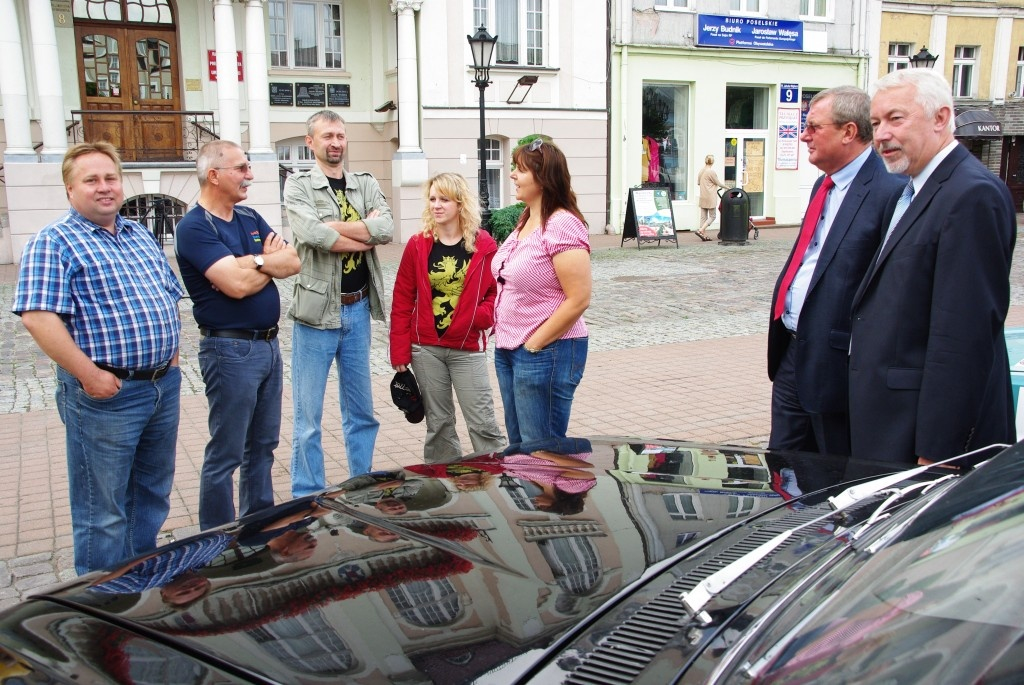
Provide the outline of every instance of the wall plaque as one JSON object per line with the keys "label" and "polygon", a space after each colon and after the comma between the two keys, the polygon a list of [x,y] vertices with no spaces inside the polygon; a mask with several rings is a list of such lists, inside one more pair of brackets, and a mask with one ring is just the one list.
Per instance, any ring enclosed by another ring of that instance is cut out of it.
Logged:
{"label": "wall plaque", "polygon": [[311,83],[297,82],[295,85],[295,105],[299,107],[326,107],[326,91],[324,83]]}
{"label": "wall plaque", "polygon": [[273,106],[294,106],[294,84],[290,83],[271,82],[269,85],[269,104]]}
{"label": "wall plaque", "polygon": [[333,107],[350,107],[350,84],[327,84],[327,105]]}

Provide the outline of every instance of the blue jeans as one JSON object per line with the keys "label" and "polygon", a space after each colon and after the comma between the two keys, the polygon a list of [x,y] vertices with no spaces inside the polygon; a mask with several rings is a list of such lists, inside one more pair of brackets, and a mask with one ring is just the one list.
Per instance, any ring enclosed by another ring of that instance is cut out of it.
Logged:
{"label": "blue jeans", "polygon": [[573,396],[585,370],[588,347],[588,337],[559,339],[536,353],[527,352],[523,346],[513,349],[495,349],[495,368],[504,409],[506,429],[510,444],[550,438],[564,438],[568,427]]}
{"label": "blue jeans", "polygon": [[60,417],[66,427],[66,446],[76,572],[80,574],[95,570],[110,569],[123,560],[155,549],[157,536],[170,508],[169,498],[174,476],[181,378],[180,368],[173,367],[158,381],[124,381],[119,392],[111,398],[100,400],[87,396],[76,378],[58,366],[56,398]]}
{"label": "blue jeans", "polygon": [[280,434],[283,367],[278,340],[257,341],[212,337],[202,337],[199,348],[199,361],[209,407],[208,425],[211,438],[206,447],[200,482],[199,511],[200,529],[206,530],[235,520],[233,474],[239,470],[239,515],[243,516],[274,505],[272,468]]}
{"label": "blue jeans", "polygon": [[326,384],[332,362],[337,363],[340,408],[344,440],[350,477],[369,472],[379,424],[374,414],[369,361],[371,335],[369,297],[356,303],[341,306],[341,327],[337,329],[318,329],[295,322],[293,329],[292,352],[292,369],[294,424],[291,477],[293,497],[300,497],[320,491],[326,487],[321,425]]}

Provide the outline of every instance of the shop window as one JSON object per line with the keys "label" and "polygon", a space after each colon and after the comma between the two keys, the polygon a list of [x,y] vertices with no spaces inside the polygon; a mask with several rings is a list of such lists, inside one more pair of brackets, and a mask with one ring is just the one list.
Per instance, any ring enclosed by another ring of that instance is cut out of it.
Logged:
{"label": "shop window", "polygon": [[768,89],[764,87],[734,86],[726,86],[726,99],[725,124],[727,129],[749,129],[758,130],[767,129],[768,123]]}
{"label": "shop window", "polygon": [[956,46],[954,52],[953,77],[952,83],[953,87],[953,96],[959,98],[969,98],[975,96],[975,87],[974,76],[976,69],[978,49],[976,46]]}
{"label": "shop window", "polygon": [[338,2],[301,2],[297,0],[269,0],[267,4],[268,10],[268,27],[271,67],[339,69],[344,68],[342,36],[342,4]]}
{"label": "shop window", "polygon": [[495,52],[495,63],[500,64],[512,64],[534,66],[544,66],[545,52],[545,9],[543,0],[473,0],[474,27],[485,26],[491,34],[498,37]]}
{"label": "shop window", "polygon": [[888,52],[887,73],[903,69],[910,68],[910,63],[909,59],[911,52],[911,43],[889,43]]}
{"label": "shop window", "polygon": [[642,135],[641,182],[656,183],[668,188],[672,199],[687,200],[689,156],[687,152],[689,97],[689,85],[644,83],[642,98]]}

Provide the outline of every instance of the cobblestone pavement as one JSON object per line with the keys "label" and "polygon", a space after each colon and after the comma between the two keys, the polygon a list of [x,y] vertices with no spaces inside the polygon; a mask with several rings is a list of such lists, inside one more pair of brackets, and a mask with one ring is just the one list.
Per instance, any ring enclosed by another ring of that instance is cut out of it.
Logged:
{"label": "cobblestone pavement", "polygon": [[[590,354],[586,373],[576,399],[570,429],[578,434],[607,434],[612,430],[655,437],[684,437],[703,441],[761,445],[767,437],[770,388],[764,373],[764,336],[772,288],[797,232],[793,226],[761,230],[761,239],[738,247],[699,242],[692,234],[680,233],[678,249],[670,244],[620,247],[620,236],[592,236],[593,298],[586,317],[590,330]],[[54,410],[54,368],[10,310],[16,273],[13,265],[0,265],[0,415],[0,477],[8,486],[8,496],[0,504],[0,609],[54,583],[74,578],[62,429]],[[183,371],[182,409],[175,488],[164,540],[195,532],[199,468],[205,443],[206,406],[197,360],[198,334],[187,300],[181,306],[184,331],[180,357]],[[416,461],[424,428],[398,420],[385,389],[392,370],[386,358],[386,326],[374,324],[371,363],[375,398],[382,423],[375,466],[389,468]],[[281,344],[285,363],[285,408],[274,476],[277,499],[288,498],[290,439],[290,321],[282,316]],[[342,479],[347,474],[336,406],[329,386],[324,419],[324,448],[330,459],[328,479]],[[1024,266],[1016,259],[1013,270],[1010,325],[1024,326]],[[391,245],[379,249],[389,289],[403,246]],[[279,282],[283,312],[290,303],[291,283]]]}

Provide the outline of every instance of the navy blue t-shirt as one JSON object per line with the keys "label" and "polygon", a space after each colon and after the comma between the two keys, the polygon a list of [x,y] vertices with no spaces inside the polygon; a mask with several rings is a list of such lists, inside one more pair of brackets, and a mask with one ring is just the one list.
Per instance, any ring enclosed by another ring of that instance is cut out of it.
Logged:
{"label": "navy blue t-shirt", "polygon": [[241,299],[232,298],[214,289],[204,274],[213,264],[227,256],[262,255],[264,241],[273,231],[262,217],[251,208],[235,205],[232,222],[223,221],[197,205],[182,218],[175,230],[175,251],[183,282],[193,302],[194,317],[201,328],[218,329],[268,329],[278,324],[280,316],[280,299],[275,282],[271,280],[260,292]]}

